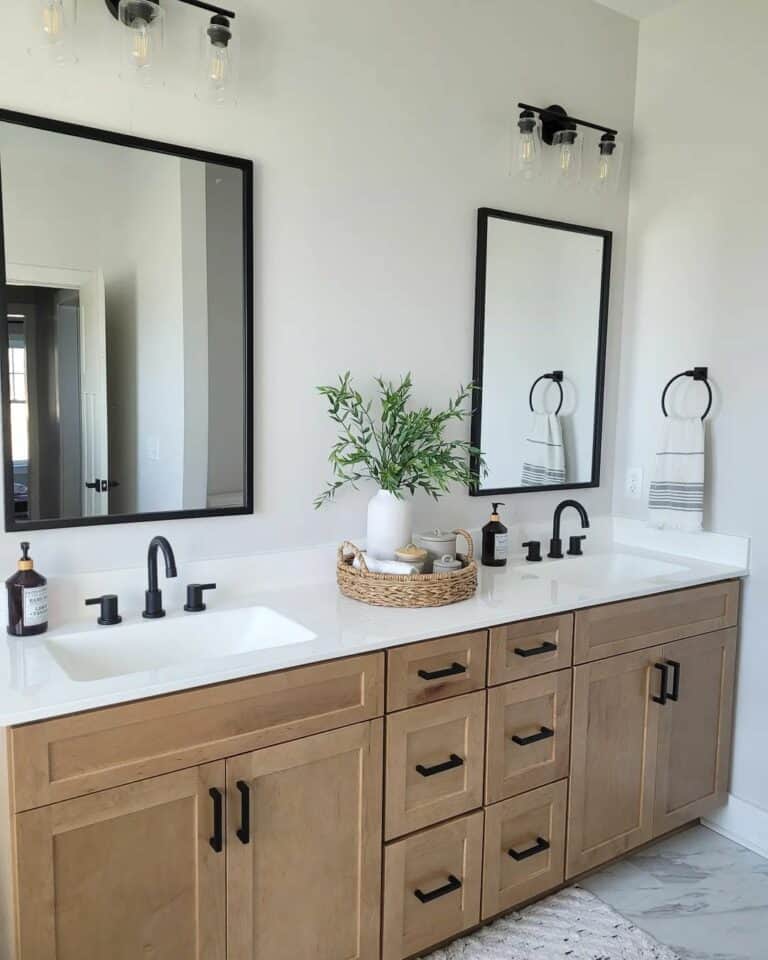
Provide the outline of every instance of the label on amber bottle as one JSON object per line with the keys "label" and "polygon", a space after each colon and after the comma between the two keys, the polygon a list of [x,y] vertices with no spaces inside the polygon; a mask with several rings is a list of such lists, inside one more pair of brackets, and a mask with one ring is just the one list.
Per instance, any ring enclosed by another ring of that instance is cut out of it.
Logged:
{"label": "label on amber bottle", "polygon": [[47,585],[35,587],[27,587],[23,589],[23,626],[37,626],[46,623],[48,619],[48,594]]}

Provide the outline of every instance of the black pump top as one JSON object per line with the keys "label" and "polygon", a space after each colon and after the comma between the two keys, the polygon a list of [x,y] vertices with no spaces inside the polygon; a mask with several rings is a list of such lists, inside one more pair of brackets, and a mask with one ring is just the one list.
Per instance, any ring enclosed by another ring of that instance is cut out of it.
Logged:
{"label": "black pump top", "polygon": [[496,509],[500,506],[504,506],[506,504],[503,502],[492,502],[492,513],[494,514],[498,514],[498,509]]}
{"label": "black pump top", "polygon": [[23,560],[30,560],[29,556],[30,542],[21,542],[22,557],[20,558]]}

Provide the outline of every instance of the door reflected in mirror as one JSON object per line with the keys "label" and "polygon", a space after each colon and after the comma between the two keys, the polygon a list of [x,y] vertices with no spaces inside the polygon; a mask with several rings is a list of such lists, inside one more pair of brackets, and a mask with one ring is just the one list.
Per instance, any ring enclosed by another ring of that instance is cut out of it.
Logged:
{"label": "door reflected in mirror", "polygon": [[611,232],[486,209],[479,210],[478,235],[474,379],[480,390],[472,425],[473,445],[483,451],[488,475],[478,475],[473,493],[482,495],[597,486],[599,482],[606,333],[611,251]]}
{"label": "door reflected in mirror", "polygon": [[0,112],[0,158],[5,266],[4,286],[3,403],[7,530],[153,517],[251,512],[251,341],[251,162]]}

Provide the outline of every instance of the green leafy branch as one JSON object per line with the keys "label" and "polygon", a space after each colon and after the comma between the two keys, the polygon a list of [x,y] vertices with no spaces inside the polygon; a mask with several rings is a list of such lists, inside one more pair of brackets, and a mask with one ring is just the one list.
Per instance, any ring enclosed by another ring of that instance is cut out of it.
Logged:
{"label": "green leafy branch", "polygon": [[408,407],[412,392],[412,378],[409,372],[396,384],[381,377],[374,378],[378,388],[378,411],[373,413],[373,399],[366,400],[353,385],[351,375],[349,371],[339,376],[337,385],[317,387],[318,391],[327,401],[329,416],[338,427],[338,438],[329,455],[334,477],[315,501],[316,509],[334,499],[336,492],[347,484],[358,490],[359,481],[372,479],[383,489],[402,499],[406,490],[413,494],[419,488],[436,499],[448,492],[451,482],[470,486],[478,480],[471,470],[470,457],[476,458],[481,472],[486,473],[482,452],[467,441],[447,439],[444,434],[450,423],[463,423],[471,414],[471,399],[476,388],[471,384],[461,387],[445,409],[437,411],[428,406],[413,410]]}

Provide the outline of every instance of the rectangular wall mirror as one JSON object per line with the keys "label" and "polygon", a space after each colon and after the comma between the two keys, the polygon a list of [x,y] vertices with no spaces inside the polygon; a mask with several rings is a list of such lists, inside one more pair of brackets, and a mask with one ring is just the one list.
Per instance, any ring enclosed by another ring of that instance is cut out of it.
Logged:
{"label": "rectangular wall mirror", "polygon": [[3,250],[0,296],[4,320],[0,342],[6,531],[150,519],[252,513],[252,162],[0,110],[0,164]]}
{"label": "rectangular wall mirror", "polygon": [[607,320],[611,259],[611,232],[483,208],[478,213],[478,230],[474,356],[474,381],[480,389],[472,424],[472,444],[483,451],[488,475],[478,477],[478,463],[473,464],[477,481],[472,494],[488,495],[597,486],[599,482]]}

